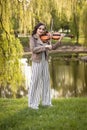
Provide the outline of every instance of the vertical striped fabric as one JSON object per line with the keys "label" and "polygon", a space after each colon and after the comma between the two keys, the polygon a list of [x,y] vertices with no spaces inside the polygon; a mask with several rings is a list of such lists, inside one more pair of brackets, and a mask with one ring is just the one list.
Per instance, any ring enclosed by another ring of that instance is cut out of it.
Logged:
{"label": "vertical striped fabric", "polygon": [[40,98],[42,101],[42,105],[51,105],[51,101],[50,90],[50,79],[49,70],[48,61],[45,60],[45,55],[46,54],[42,53],[42,59],[40,63],[32,62],[32,72],[30,84],[29,90],[28,105],[30,107],[34,106],[37,107],[38,107],[38,106],[40,102]]}

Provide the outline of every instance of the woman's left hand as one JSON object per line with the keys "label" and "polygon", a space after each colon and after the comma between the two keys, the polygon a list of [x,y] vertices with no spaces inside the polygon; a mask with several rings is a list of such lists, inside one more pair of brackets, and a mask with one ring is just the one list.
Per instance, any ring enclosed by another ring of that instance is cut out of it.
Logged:
{"label": "woman's left hand", "polygon": [[60,39],[58,41],[60,42],[63,38],[65,35],[66,34],[61,34]]}

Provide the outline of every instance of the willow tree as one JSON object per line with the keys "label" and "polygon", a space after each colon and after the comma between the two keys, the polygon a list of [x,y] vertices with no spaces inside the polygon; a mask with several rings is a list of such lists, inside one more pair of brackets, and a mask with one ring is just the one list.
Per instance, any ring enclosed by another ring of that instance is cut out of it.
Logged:
{"label": "willow tree", "polygon": [[26,33],[24,34],[28,33],[26,32],[31,33],[32,30],[36,23],[40,21],[43,22],[44,22],[48,25],[50,24],[50,20],[51,14],[50,16],[50,11],[49,2],[51,1],[43,0],[45,1],[41,0],[36,0],[38,1],[34,0],[15,0],[13,7],[14,12],[13,13],[13,23],[15,23],[15,25],[14,26],[18,28],[14,28],[15,30],[16,32],[16,30],[21,33]]}
{"label": "willow tree", "polygon": [[84,5],[82,10],[81,19],[82,28],[81,28],[83,32],[84,38],[84,45],[86,45],[87,47],[87,0],[84,4]]}
{"label": "willow tree", "polygon": [[51,19],[50,8],[49,3],[50,5],[50,1],[48,0],[49,1],[45,0],[44,1],[42,0],[36,0],[38,1],[35,0],[31,0],[31,2],[28,10],[31,10],[27,13],[30,13],[31,11],[32,17],[31,16],[32,23],[32,27],[34,27],[36,23],[40,22],[38,21],[43,22],[48,26],[49,26]]}
{"label": "willow tree", "polygon": [[19,60],[21,58],[23,50],[21,45],[18,39],[17,40],[13,34],[11,34],[12,28],[13,30],[11,22],[12,14],[12,8],[11,10],[12,5],[12,1],[10,0],[0,0],[0,96],[1,96],[5,97],[7,93],[10,97],[11,96],[15,97],[16,95],[17,90],[22,84],[23,78],[21,72]]}
{"label": "willow tree", "polygon": [[71,15],[72,13],[71,18],[71,29],[73,33],[74,34],[76,39],[76,43],[78,43],[79,39],[79,27],[80,21],[80,17],[78,9],[78,0],[71,0]]}

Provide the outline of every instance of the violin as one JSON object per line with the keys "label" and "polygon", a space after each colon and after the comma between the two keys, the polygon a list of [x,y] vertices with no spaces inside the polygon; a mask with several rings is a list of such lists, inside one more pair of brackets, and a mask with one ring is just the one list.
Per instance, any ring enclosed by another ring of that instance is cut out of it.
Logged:
{"label": "violin", "polygon": [[[51,39],[55,40],[59,40],[62,34],[60,33],[54,32],[56,33],[50,34],[51,33],[46,33],[40,36],[41,40],[44,42],[45,42]],[[68,37],[72,38],[75,37],[71,34],[64,34],[64,37]]]}

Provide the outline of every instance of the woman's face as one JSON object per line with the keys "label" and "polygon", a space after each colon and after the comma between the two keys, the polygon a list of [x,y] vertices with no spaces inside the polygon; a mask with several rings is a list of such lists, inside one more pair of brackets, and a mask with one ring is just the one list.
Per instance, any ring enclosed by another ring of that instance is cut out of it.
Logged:
{"label": "woman's face", "polygon": [[40,25],[42,26],[38,26],[40,27],[38,28],[36,33],[40,36],[40,35],[44,34],[45,30],[45,26],[44,25]]}

